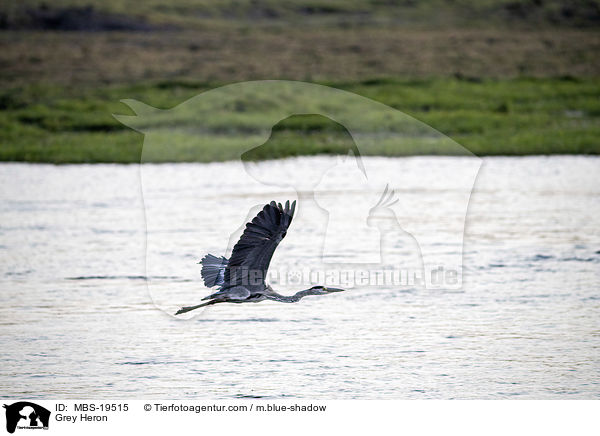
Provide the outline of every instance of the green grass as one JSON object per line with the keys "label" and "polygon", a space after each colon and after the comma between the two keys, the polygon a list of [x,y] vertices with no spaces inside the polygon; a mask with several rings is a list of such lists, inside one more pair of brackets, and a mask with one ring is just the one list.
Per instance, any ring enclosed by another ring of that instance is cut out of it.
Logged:
{"label": "green grass", "polygon": [[[135,99],[166,110],[199,93],[222,84],[264,79],[283,79],[322,83],[369,97],[415,117],[478,155],[511,155],[569,153],[600,154],[600,31],[600,0],[425,0],[421,1],[355,0],[186,0],[134,2],[130,0],[9,0],[0,7],[0,161],[59,162],[219,161],[238,158],[250,145],[266,144],[243,155],[246,160],[326,153],[344,153],[355,145],[345,128],[321,116],[294,116],[279,123],[270,137],[264,131],[276,117],[280,102],[268,95],[223,106],[217,100],[196,120],[193,113],[167,112],[166,118],[146,119],[147,137],[119,123],[111,114],[133,114],[119,99]],[[384,112],[348,107],[343,109],[362,122],[358,129],[361,153],[389,156],[420,154],[456,154],[460,148],[429,130],[389,119]],[[302,101],[309,113],[321,113],[315,98]],[[381,130],[394,132],[400,125],[414,129],[383,135]]]}
{"label": "green grass", "polygon": [[[442,78],[423,80],[374,80],[357,83],[326,83],[371,98],[411,115],[436,129],[478,155],[513,155],[567,153],[600,154],[600,78],[575,79],[567,77],[560,79],[507,79],[469,80],[453,78]],[[218,85],[175,81],[127,86],[109,86],[74,89],[47,85],[27,85],[0,91],[0,160],[61,163],[100,162],[139,162],[144,136],[115,121],[111,113],[132,114],[131,110],[118,101],[124,98],[133,98],[159,108],[168,109],[201,92]],[[220,161],[238,158],[250,140],[260,136],[256,127],[266,121],[270,102],[264,100],[262,110],[257,111],[237,108],[235,113],[217,110],[207,118],[200,139],[194,130],[160,131],[153,134],[169,145],[168,153],[146,153],[144,161]],[[245,156],[250,159],[259,159],[327,153],[344,153],[353,143],[344,128],[321,116],[296,116],[279,123],[265,147]],[[383,137],[362,153],[389,156],[445,152],[431,148],[423,142],[401,148],[393,141]]]}

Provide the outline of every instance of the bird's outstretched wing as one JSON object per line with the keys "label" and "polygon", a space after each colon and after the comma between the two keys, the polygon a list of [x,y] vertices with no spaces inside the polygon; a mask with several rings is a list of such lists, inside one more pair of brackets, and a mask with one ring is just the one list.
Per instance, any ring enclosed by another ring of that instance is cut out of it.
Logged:
{"label": "bird's outstretched wing", "polygon": [[266,205],[252,221],[248,223],[240,239],[234,247],[224,275],[224,287],[243,285],[250,290],[263,288],[266,275],[273,254],[279,243],[285,236],[294,214],[296,201],[291,204],[287,200],[284,206],[273,201]]}
{"label": "bird's outstretched wing", "polygon": [[222,286],[224,283],[224,274],[228,261],[225,257],[218,257],[211,254],[206,254],[200,262],[202,265],[201,275],[204,281],[205,285],[209,288],[217,286]]}

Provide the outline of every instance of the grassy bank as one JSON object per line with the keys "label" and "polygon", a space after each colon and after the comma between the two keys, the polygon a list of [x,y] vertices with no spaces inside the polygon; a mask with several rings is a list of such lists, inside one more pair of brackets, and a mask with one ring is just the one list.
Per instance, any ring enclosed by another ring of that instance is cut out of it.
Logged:
{"label": "grassy bank", "polygon": [[[480,155],[510,155],[572,153],[600,154],[600,79],[576,79],[568,77],[557,79],[480,79],[442,78],[422,80],[394,79],[344,83],[330,82],[326,84],[357,93],[384,103],[411,115],[449,136],[474,153]],[[32,85],[1,91],[0,102],[4,110],[0,114],[0,160],[65,163],[86,162],[139,162],[144,136],[115,121],[111,113],[131,114],[131,110],[118,101],[124,98],[133,98],[162,109],[170,108],[215,85],[202,83],[169,81],[139,85],[97,87],[75,90],[54,86]],[[348,135],[336,124],[323,117],[300,116],[291,118],[278,125],[266,148],[255,158],[269,158],[347,151]],[[252,126],[240,130],[232,119],[217,117],[214,121],[215,137],[211,142],[210,131],[201,153],[190,154],[185,142],[172,138],[172,149],[167,160],[219,161],[237,157],[244,148],[243,137],[253,135]],[[367,154],[391,156],[419,153],[419,149],[409,150],[392,146],[382,141],[380,146],[368,149]],[[227,127],[230,134],[223,134],[223,126]]]}
{"label": "grassy bank", "polygon": [[[600,0],[502,0],[472,1],[293,0],[285,3],[272,0],[186,0],[134,2],[130,0],[58,0],[51,3],[41,0],[5,1],[0,8],[0,161],[63,162],[139,162],[144,136],[117,122],[110,114],[132,114],[119,100],[133,98],[162,109],[171,108],[200,92],[224,84],[250,80],[283,79],[321,83],[363,95],[412,115],[479,155],[513,155],[567,153],[600,154],[600,31]],[[209,126],[174,122],[180,134],[156,132],[170,146],[169,154],[150,154],[153,161],[216,161],[238,158],[247,141],[262,138],[258,126],[268,118],[269,104],[254,114],[242,105],[232,111],[214,111]],[[324,117],[300,116],[280,122],[266,146],[246,157],[256,159],[347,151],[350,138],[343,128]],[[425,135],[404,147],[386,137],[361,152],[389,156],[429,153],[453,153],[451,149],[430,146]]]}
{"label": "grassy bank", "polygon": [[133,84],[160,81],[171,83],[179,80],[207,83],[228,83],[247,80],[280,79],[311,81],[357,82],[377,78],[401,77],[428,78],[457,76],[484,79],[501,79],[521,77],[553,78],[565,76],[580,77],[600,77],[600,32],[594,30],[562,29],[525,30],[488,28],[482,29],[465,28],[420,30],[373,26],[346,29],[330,27],[272,29],[259,27],[250,29],[232,26],[220,31],[201,28],[191,31],[131,32],[68,32],[12,31],[0,32],[0,83],[3,89],[38,83],[80,88],[104,87],[108,84]]}

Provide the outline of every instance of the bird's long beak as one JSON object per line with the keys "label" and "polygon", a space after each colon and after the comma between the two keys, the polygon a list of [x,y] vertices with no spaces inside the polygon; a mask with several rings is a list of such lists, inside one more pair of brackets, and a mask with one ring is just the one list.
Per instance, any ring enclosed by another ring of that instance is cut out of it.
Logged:
{"label": "bird's long beak", "polygon": [[346,290],[343,289],[327,287],[324,289],[328,292],[341,292]]}

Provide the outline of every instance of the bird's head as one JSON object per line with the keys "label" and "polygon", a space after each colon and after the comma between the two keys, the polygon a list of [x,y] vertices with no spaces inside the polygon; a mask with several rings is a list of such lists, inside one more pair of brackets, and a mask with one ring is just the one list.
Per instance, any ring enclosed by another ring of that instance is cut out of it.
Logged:
{"label": "bird's head", "polygon": [[310,291],[311,296],[312,295],[323,295],[331,293],[345,291],[344,289],[335,288],[331,287],[327,287],[318,285],[319,286],[314,286],[307,290]]}

